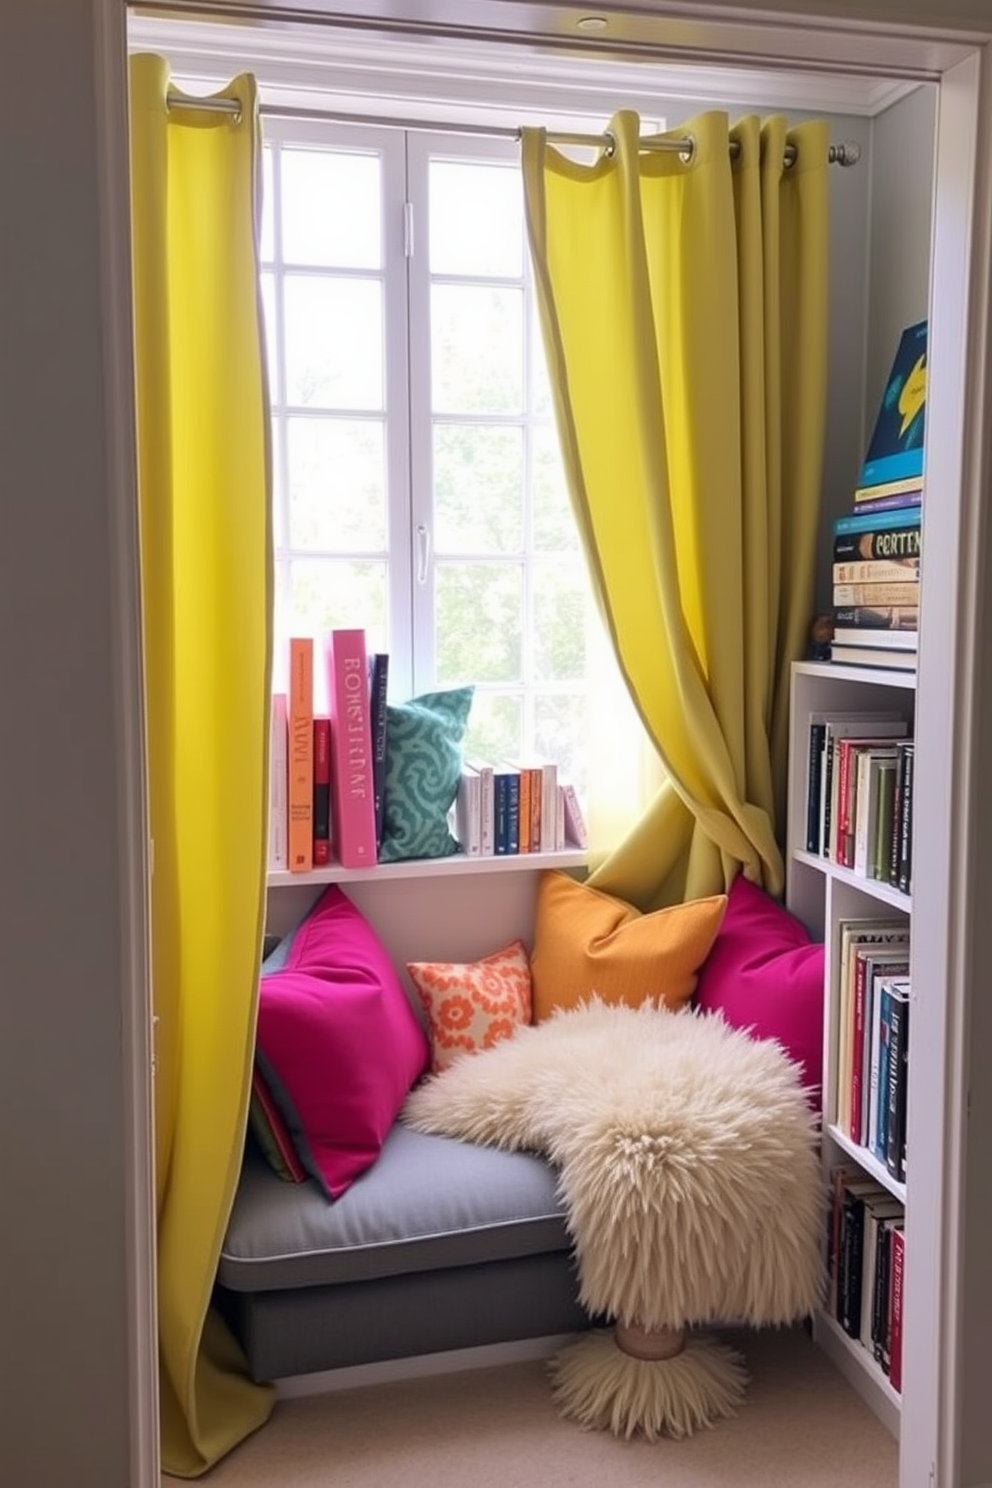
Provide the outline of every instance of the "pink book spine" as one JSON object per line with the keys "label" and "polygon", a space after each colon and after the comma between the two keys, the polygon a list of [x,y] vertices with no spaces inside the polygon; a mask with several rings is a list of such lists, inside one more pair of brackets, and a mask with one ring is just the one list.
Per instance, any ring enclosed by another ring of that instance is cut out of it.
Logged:
{"label": "pink book spine", "polygon": [[331,721],[332,799],[331,843],[338,862],[345,868],[359,868],[377,863],[373,767],[365,634],[363,630],[336,629],[324,634],[324,650],[328,702]]}

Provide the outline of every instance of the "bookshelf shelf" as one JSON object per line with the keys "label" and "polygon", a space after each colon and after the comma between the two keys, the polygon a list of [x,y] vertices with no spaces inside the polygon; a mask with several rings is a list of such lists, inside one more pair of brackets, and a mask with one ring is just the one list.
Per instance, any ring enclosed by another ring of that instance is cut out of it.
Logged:
{"label": "bookshelf shelf", "polygon": [[865,1147],[855,1142],[835,1124],[828,1123],[826,1129],[828,1135],[834,1145],[855,1161],[870,1176],[896,1198],[905,1204],[907,1191],[905,1183],[897,1180],[879,1160]]}
{"label": "bookshelf shelf", "polygon": [[273,871],[268,874],[267,884],[269,889],[318,887],[331,883],[385,883],[416,879],[459,878],[470,876],[528,872],[544,868],[559,869],[586,868],[588,855],[584,849],[568,848],[557,852],[519,854],[479,857],[467,857],[461,853],[434,859],[416,859],[392,863],[376,864],[357,869],[347,869],[333,863],[308,873],[299,874],[286,871]]}
{"label": "bookshelf shelf", "polygon": [[834,863],[820,856],[801,849],[794,849],[793,856],[796,862],[801,863],[824,875],[845,884],[879,901],[903,912],[910,913],[912,908],[912,896],[893,886]]}
{"label": "bookshelf shelf", "polygon": [[[865,1136],[867,1118],[883,1120],[884,1105],[872,1106],[868,1090],[883,1089],[877,1054],[869,1071],[868,1044],[873,1023],[867,991],[861,1014],[845,969],[855,963],[841,954],[841,923],[865,920],[879,951],[882,924],[910,928],[913,896],[884,880],[869,877],[807,848],[809,828],[816,835],[810,791],[819,789],[810,751],[810,720],[832,719],[841,735],[839,715],[864,716],[889,711],[906,719],[909,735],[915,732],[916,673],[802,661],[793,666],[787,828],[786,896],[789,907],[824,944],[824,1060],[822,1154],[825,1183],[833,1169],[845,1164],[867,1184],[854,1187],[843,1206],[845,1234],[867,1232],[847,1215],[862,1213],[860,1195],[868,1186],[906,1207],[909,1186],[891,1173],[886,1164],[851,1134]],[[849,1334],[829,1310],[814,1317],[814,1338],[895,1436],[900,1434],[900,1397],[871,1352]],[[913,1099],[912,1063],[908,1081],[900,1088],[899,1115],[904,1090],[907,1110]],[[834,1255],[834,1265],[861,1267],[844,1252],[845,1262]],[[825,796],[813,795],[825,814]],[[846,937],[865,932],[851,925]],[[913,1241],[905,1228],[907,1253]],[[907,942],[906,960],[912,962],[912,950]],[[848,719],[850,736],[858,732]]]}

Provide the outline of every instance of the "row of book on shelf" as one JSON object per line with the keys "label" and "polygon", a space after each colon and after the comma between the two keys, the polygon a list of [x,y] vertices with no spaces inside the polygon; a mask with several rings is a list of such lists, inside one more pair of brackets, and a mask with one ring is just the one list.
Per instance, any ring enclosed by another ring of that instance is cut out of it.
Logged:
{"label": "row of book on shelf", "polygon": [[[377,864],[384,835],[388,752],[388,653],[368,651],[364,629],[336,628],[318,637],[290,638],[287,690],[274,693],[271,699],[268,856],[268,870],[306,873],[334,862],[347,869]],[[470,856],[558,850],[568,845],[586,847],[586,829],[575,787],[559,778],[556,764],[499,765],[464,761],[451,815],[452,830],[462,851]],[[315,702],[322,683],[327,713]]]}
{"label": "row of book on shelf", "polygon": [[849,512],[833,520],[832,621],[831,661],[912,671],[916,666],[919,619],[927,349],[927,321],[920,321],[902,332]]}
{"label": "row of book on shelf", "polygon": [[909,920],[905,916],[888,919],[866,917],[840,920],[837,927],[837,1063],[832,1124],[853,1143],[867,1152],[898,1182],[905,1182],[907,1089],[909,1072],[911,994]]}
{"label": "row of book on shelf", "polygon": [[915,748],[908,720],[898,710],[811,712],[808,727],[805,849],[865,877],[889,884],[909,894],[912,880],[912,837]]}
{"label": "row of book on shelf", "polygon": [[902,1376],[905,1255],[905,1216],[903,1203],[852,1164],[839,1164],[831,1170],[831,1199],[828,1248],[828,1311],[847,1335],[868,1352],[898,1394],[902,1389]]}
{"label": "row of book on shelf", "polygon": [[558,779],[558,765],[552,761],[523,763],[464,760],[454,808],[453,832],[463,851],[470,857],[558,851],[568,846],[586,848],[587,834],[584,816],[574,784]]}

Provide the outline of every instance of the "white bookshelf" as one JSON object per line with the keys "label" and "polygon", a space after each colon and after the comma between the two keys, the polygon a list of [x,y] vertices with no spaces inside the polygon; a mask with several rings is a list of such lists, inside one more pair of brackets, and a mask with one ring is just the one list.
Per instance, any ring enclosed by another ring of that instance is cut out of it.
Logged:
{"label": "white bookshelf", "polygon": [[[897,913],[912,917],[912,897],[881,881],[873,880],[806,850],[809,715],[815,712],[896,709],[905,712],[913,732],[916,673],[803,661],[793,666],[791,692],[786,881],[787,905],[825,945],[823,1122],[821,1148],[824,1173],[840,1162],[851,1161],[906,1206],[907,1255],[912,1247],[907,1182],[899,1182],[871,1152],[854,1141],[833,1121],[838,1087],[838,970],[836,964],[836,925],[845,918]],[[870,1353],[824,1310],[814,1317],[814,1338],[893,1434],[900,1436],[901,1399]],[[913,1062],[911,1054],[907,1101],[913,1102]]]}

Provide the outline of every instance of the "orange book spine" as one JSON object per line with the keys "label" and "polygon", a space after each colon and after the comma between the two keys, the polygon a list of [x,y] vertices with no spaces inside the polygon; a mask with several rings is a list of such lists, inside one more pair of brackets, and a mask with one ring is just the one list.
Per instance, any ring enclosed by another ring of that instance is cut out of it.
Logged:
{"label": "orange book spine", "polygon": [[531,843],[531,801],[532,775],[530,770],[522,765],[519,770],[520,779],[519,798],[519,835],[518,840],[520,853],[526,853],[532,851],[536,845]]}
{"label": "orange book spine", "polygon": [[303,873],[311,871],[313,864],[313,643],[311,638],[292,638],[290,644],[289,727],[288,807],[289,866],[292,873]]}

